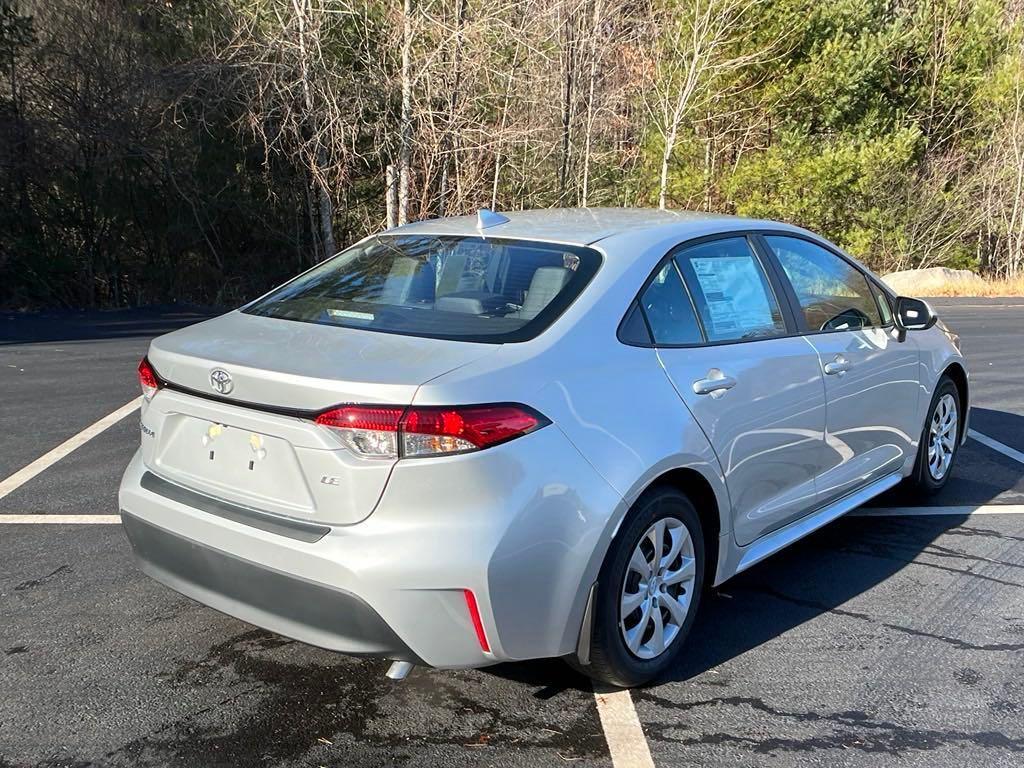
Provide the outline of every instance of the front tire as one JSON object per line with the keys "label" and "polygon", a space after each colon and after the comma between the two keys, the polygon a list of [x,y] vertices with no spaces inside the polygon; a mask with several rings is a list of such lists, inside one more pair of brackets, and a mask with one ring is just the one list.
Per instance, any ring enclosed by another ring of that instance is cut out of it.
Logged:
{"label": "front tire", "polygon": [[666,671],[677,657],[692,626],[699,604],[704,582],[705,546],[699,516],[689,498],[677,489],[669,487],[655,487],[644,493],[634,505],[606,557],[600,573],[594,607],[594,623],[589,666],[579,667],[586,675],[609,685],[626,688],[642,685]]}
{"label": "front tire", "polygon": [[959,449],[962,423],[961,400],[955,383],[948,376],[943,376],[936,387],[921,435],[914,472],[909,485],[917,492],[928,495],[936,493],[944,487],[952,473]]}

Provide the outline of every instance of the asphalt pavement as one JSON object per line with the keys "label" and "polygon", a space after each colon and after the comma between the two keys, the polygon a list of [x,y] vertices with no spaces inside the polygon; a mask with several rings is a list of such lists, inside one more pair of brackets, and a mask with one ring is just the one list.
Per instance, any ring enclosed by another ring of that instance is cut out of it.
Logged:
{"label": "asphalt pavement", "polygon": [[[843,519],[708,593],[684,654],[665,679],[630,695],[640,727],[622,738],[644,741],[635,755],[619,747],[613,760],[608,722],[588,682],[555,660],[455,672],[418,669],[400,684],[384,678],[387,662],[342,657],[273,635],[194,603],[140,575],[118,524],[0,524],[0,768],[76,766],[616,766],[673,766],[1024,766],[1024,514],[998,514],[1024,502],[1024,464],[974,440],[969,440],[946,490],[927,505],[978,508],[972,515],[858,516]],[[137,395],[135,367],[151,336],[203,317],[201,311],[0,316],[0,483]],[[1015,451],[1024,451],[1024,300],[934,300],[940,315],[960,334],[972,370],[973,428]],[[117,483],[138,442],[137,419],[129,415],[0,498],[0,515],[114,515]],[[875,508],[922,504],[892,493],[874,503]]]}

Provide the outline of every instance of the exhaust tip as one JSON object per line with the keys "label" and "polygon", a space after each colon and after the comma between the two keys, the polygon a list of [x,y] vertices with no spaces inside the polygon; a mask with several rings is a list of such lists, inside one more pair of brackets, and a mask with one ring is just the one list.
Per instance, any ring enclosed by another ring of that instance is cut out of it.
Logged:
{"label": "exhaust tip", "polygon": [[404,680],[411,672],[415,665],[407,661],[394,661],[390,666],[386,674],[387,677],[393,680],[398,681]]}

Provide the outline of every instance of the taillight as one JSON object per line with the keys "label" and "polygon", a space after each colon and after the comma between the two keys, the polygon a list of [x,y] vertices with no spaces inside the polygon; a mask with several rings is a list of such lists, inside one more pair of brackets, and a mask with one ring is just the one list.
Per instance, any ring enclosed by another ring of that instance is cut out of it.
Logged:
{"label": "taillight", "polygon": [[138,378],[144,399],[148,402],[156,393],[161,385],[160,380],[148,359],[144,357],[141,361],[138,367]]}
{"label": "taillight", "polygon": [[452,407],[422,406],[401,407],[348,405],[328,410],[317,416],[316,422],[333,430],[351,450],[362,456],[386,458],[435,456],[480,450],[527,434],[548,424],[546,418],[526,406],[511,404],[495,404]]}
{"label": "taillight", "polygon": [[338,435],[349,449],[360,455],[370,457],[398,457],[398,435],[399,423],[404,410],[400,407],[342,406],[319,414],[316,418],[315,422],[328,427]]}
{"label": "taillight", "polygon": [[547,423],[539,414],[528,410],[521,405],[497,405],[469,406],[456,408],[412,407],[407,411],[401,423],[403,456],[418,456],[469,451],[485,448],[531,432]]}

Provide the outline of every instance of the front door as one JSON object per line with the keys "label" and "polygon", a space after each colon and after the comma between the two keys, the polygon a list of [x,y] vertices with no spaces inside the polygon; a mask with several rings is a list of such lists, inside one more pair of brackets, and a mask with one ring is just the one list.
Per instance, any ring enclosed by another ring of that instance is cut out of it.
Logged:
{"label": "front door", "polygon": [[804,338],[789,335],[792,330],[779,300],[780,285],[755,254],[746,236],[732,236],[685,246],[664,263],[640,298],[662,363],[677,392],[717,452],[730,497],[736,541],[743,545],[812,511],[816,497],[815,477],[823,465],[825,413],[824,389],[817,354]]}
{"label": "front door", "polygon": [[769,235],[764,238],[782,267],[801,310],[806,337],[817,351],[825,382],[827,403],[826,446],[827,463],[818,479],[818,505],[827,504],[882,476],[898,471],[914,452],[921,426],[917,421],[917,402],[919,394],[919,353],[913,339],[900,340],[887,302],[862,272],[840,256],[806,239]]}

